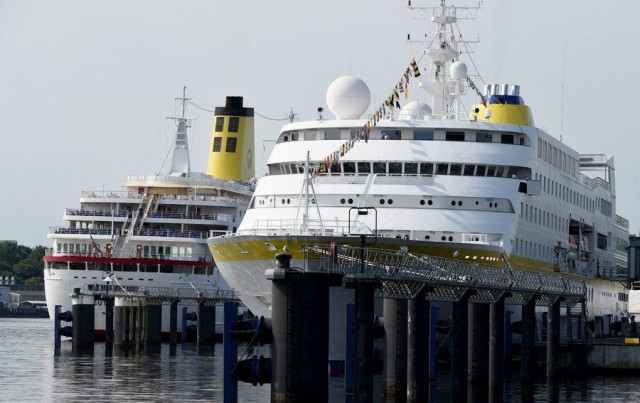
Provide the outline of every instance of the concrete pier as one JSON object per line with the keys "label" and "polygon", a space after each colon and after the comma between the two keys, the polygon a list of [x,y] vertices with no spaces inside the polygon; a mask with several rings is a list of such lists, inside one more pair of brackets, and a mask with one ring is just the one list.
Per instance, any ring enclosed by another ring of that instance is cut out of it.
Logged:
{"label": "concrete pier", "polygon": [[212,347],[215,342],[215,306],[207,306],[204,299],[197,304],[197,346],[198,350],[208,347]]}
{"label": "concrete pier", "polygon": [[371,403],[373,398],[373,335],[374,297],[375,283],[367,281],[356,281],[353,285],[355,292],[355,326],[354,335],[355,339],[354,350],[354,401],[361,403]]}
{"label": "concrete pier", "polygon": [[535,347],[536,316],[535,309],[536,305],[535,295],[526,304],[522,306],[522,326],[521,349],[521,380],[525,383],[531,383],[535,381],[536,377],[536,373],[537,359]]}
{"label": "concrete pier", "polygon": [[491,400],[502,400],[504,391],[505,359],[505,298],[509,295],[503,294],[496,302],[490,305],[490,313],[489,330],[490,334],[489,341],[489,395]]}
{"label": "concrete pier", "polygon": [[146,305],[145,325],[144,344],[147,346],[157,346],[161,344],[162,340],[162,305]]}
{"label": "concrete pier", "polygon": [[170,327],[169,342],[171,346],[175,346],[177,343],[177,320],[178,314],[177,316],[178,300],[173,300],[170,305]]}

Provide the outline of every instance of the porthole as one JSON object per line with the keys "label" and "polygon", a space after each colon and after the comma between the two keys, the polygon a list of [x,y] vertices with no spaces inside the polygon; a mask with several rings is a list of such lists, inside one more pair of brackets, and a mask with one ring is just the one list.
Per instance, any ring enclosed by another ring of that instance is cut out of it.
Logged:
{"label": "porthole", "polygon": [[349,198],[351,199],[348,199],[348,203],[351,204],[353,204],[353,199]]}
{"label": "porthole", "polygon": [[433,202],[432,200],[428,200],[427,204],[430,206],[434,203]]}
{"label": "porthole", "polygon": [[448,240],[451,241],[453,241],[453,237],[451,236],[449,236]]}
{"label": "porthole", "polygon": [[425,204],[425,200],[420,200],[420,205],[424,205]]}
{"label": "porthole", "polygon": [[428,235],[427,235],[423,238],[425,238],[425,240],[429,241],[430,240],[430,236]]}
{"label": "porthole", "polygon": [[478,205],[479,205],[479,201],[475,201],[475,204]]}
{"label": "porthole", "polygon": [[456,202],[455,201],[451,201],[451,205],[454,206],[456,205]]}
{"label": "porthole", "polygon": [[289,199],[287,199],[287,204],[290,204],[291,200]]}
{"label": "porthole", "polygon": [[442,241],[446,241],[446,237],[444,236],[442,236],[441,239]]}
{"label": "porthole", "polygon": [[462,206],[463,202],[462,201],[458,201],[458,206]]}
{"label": "porthole", "polygon": [[385,203],[385,200],[384,199],[380,199],[379,203],[382,205],[386,204]]}
{"label": "porthole", "polygon": [[389,205],[393,204],[393,200],[392,199],[388,199],[387,202]]}
{"label": "porthole", "polygon": [[343,198],[344,199],[340,199],[340,203],[343,204],[345,204],[345,199]]}
{"label": "porthole", "polygon": [[495,204],[494,202],[494,207],[497,208],[498,206],[497,201]]}
{"label": "porthole", "polygon": [[281,203],[284,205],[285,203],[285,199],[282,199]]}
{"label": "porthole", "polygon": [[491,201],[489,204],[490,209],[491,208],[493,207],[493,203]]}

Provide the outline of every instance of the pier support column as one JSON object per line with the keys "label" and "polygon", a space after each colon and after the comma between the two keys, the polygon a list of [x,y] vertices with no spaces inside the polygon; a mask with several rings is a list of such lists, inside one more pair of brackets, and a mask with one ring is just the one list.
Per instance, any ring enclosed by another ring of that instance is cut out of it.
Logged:
{"label": "pier support column", "polygon": [[457,302],[453,302],[452,321],[452,366],[451,371],[452,381],[452,393],[453,401],[466,401],[468,392],[467,382],[468,364],[468,323],[469,301],[470,296],[473,295],[473,291],[466,291]]}
{"label": "pier support column", "polygon": [[489,341],[489,384],[490,400],[495,400],[499,401],[503,400],[504,388],[505,362],[505,298],[511,295],[505,293],[494,303],[490,304],[490,313],[489,330],[490,334]]}
{"label": "pier support column", "polygon": [[228,302],[224,302],[224,330],[223,334],[224,356],[224,373],[223,377],[224,393],[224,403],[237,403],[238,399],[238,393],[237,380],[232,373],[237,363],[237,355],[238,353],[237,342],[234,335],[238,304],[237,302]]}
{"label": "pier support column", "polygon": [[178,301],[176,300],[171,302],[169,309],[170,309],[170,313],[169,318],[170,322],[169,327],[170,331],[169,338],[169,342],[171,346],[175,346],[177,343],[177,316]]}
{"label": "pier support column", "polygon": [[162,305],[146,305],[145,335],[144,340],[145,345],[150,346],[157,346],[161,344],[162,338],[161,331],[162,333]]}
{"label": "pier support column", "polygon": [[95,319],[94,296],[85,295],[79,294],[79,289],[75,289],[72,298],[72,315],[73,319],[72,336],[72,345],[73,349],[92,347],[95,340],[94,330],[95,324]]}
{"label": "pier support column", "polygon": [[114,297],[104,297],[105,307],[105,346],[112,347],[114,340]]}
{"label": "pier support column", "polygon": [[267,278],[272,280],[272,332],[273,336],[272,353],[272,373],[271,402],[306,401],[328,401],[328,380],[327,369],[329,353],[328,340],[329,314],[329,280],[326,273],[314,273],[289,270],[290,255],[279,254],[275,257],[278,261],[278,268],[267,271]]}
{"label": "pier support column", "polygon": [[407,397],[407,300],[403,299],[384,298],[383,306],[384,328],[384,370],[382,391],[383,397],[383,401],[400,403],[406,401]]}
{"label": "pier support column", "polygon": [[114,318],[114,348],[126,348],[129,340],[129,326],[128,328],[129,321],[128,317],[129,313],[129,302],[128,298],[122,297],[115,297]]}
{"label": "pier support column", "polygon": [[430,302],[425,299],[425,292],[420,292],[415,298],[408,301],[408,331],[407,348],[408,352],[407,357],[407,402],[412,403],[423,402],[428,401],[429,385],[429,367],[428,363],[429,353],[429,338]]}
{"label": "pier support column", "polygon": [[215,339],[215,306],[209,306],[205,305],[206,301],[203,299],[198,302],[197,309],[197,349],[199,350],[205,347],[210,347],[214,345]]}
{"label": "pier support column", "polygon": [[181,342],[184,343],[188,341],[188,327],[187,322],[188,308],[186,307],[182,307],[181,328]]}
{"label": "pier support column", "polygon": [[355,291],[355,325],[354,334],[355,338],[354,351],[354,401],[364,403],[368,403],[372,402],[373,394],[373,335],[374,297],[375,283],[364,281],[356,281],[352,284]]}
{"label": "pier support column", "polygon": [[489,338],[490,316],[490,305],[485,303],[473,303],[470,312],[470,323],[468,327],[469,335],[469,346],[468,379],[471,384],[473,398],[484,397],[488,396],[489,368]]}
{"label": "pier support column", "polygon": [[560,345],[560,309],[561,299],[559,298],[549,306],[548,311],[547,338],[547,378],[555,379],[559,377]]}
{"label": "pier support column", "polygon": [[536,298],[534,295],[527,303],[522,306],[522,326],[521,349],[521,380],[525,383],[530,383],[534,382],[536,378],[537,360],[535,345],[535,338],[536,316],[535,312],[536,302]]}

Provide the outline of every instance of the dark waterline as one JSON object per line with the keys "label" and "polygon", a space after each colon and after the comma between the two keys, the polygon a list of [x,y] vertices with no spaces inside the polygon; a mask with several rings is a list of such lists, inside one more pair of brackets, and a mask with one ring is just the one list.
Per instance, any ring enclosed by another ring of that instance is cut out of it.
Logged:
{"label": "dark waterline", "polygon": [[[59,355],[54,355],[52,322],[46,319],[23,319],[1,318],[0,323],[0,401],[84,401],[99,402],[122,401],[196,401],[219,402],[223,399],[222,380],[223,351],[221,345],[217,344],[212,353],[199,355],[193,344],[179,345],[173,350],[166,343],[154,352],[126,352],[115,350],[111,356],[105,353],[105,343],[96,343],[93,354],[73,355],[70,342],[63,342]],[[544,380],[523,391],[516,377],[506,384],[504,398],[507,402],[544,402],[548,401],[569,402],[640,402],[640,370],[638,377],[594,376],[577,379],[563,378],[551,389]],[[256,386],[239,383],[239,402],[268,402],[270,398],[270,385]],[[432,387],[438,402],[451,402],[450,379],[447,373],[442,373],[437,384]],[[343,377],[331,377],[330,382],[330,402],[343,402]],[[381,376],[374,378],[374,391],[381,391]],[[473,396],[473,401],[488,401],[485,392]],[[381,401],[381,393],[375,392],[376,401]]]}

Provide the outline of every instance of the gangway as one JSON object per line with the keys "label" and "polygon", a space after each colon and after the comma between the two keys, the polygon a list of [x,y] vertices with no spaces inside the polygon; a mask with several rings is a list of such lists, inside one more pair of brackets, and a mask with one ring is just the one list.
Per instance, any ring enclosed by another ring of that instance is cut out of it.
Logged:
{"label": "gangway", "polygon": [[86,284],[82,289],[81,294],[94,296],[102,299],[106,298],[121,297],[135,298],[140,300],[144,300],[147,304],[168,304],[174,301],[179,300],[182,305],[197,305],[201,302],[208,306],[217,305],[221,305],[226,301],[239,302],[239,299],[233,291],[220,289],[196,289],[182,288],[160,287],[126,286],[114,285]]}
{"label": "gangway", "polygon": [[323,246],[305,246],[305,271],[325,271],[329,274],[343,276],[345,281],[372,281],[380,283],[380,287],[376,289],[376,297],[407,299],[415,298],[421,290],[429,300],[457,302],[470,290],[475,290],[475,294],[469,298],[469,302],[484,303],[493,303],[505,296],[505,304],[522,305],[534,298],[537,306],[548,306],[559,300],[563,306],[571,307],[586,300],[586,286],[584,281],[555,275],[476,263],[412,253],[405,250],[390,250],[337,245]]}

